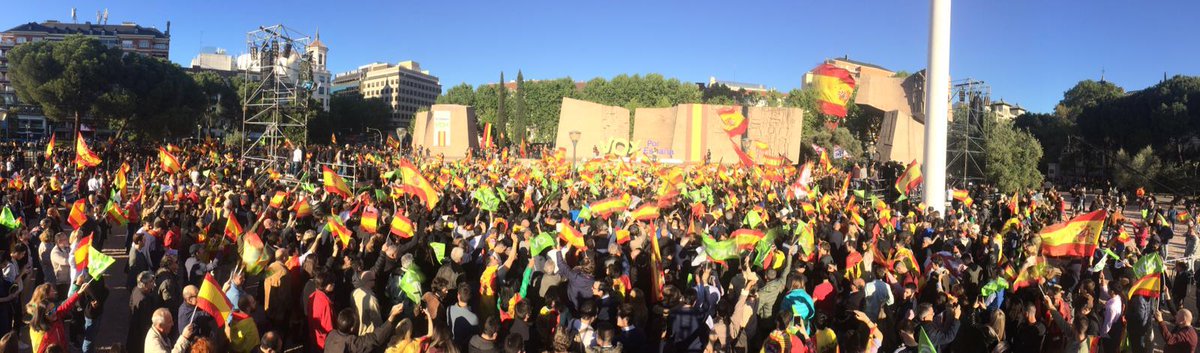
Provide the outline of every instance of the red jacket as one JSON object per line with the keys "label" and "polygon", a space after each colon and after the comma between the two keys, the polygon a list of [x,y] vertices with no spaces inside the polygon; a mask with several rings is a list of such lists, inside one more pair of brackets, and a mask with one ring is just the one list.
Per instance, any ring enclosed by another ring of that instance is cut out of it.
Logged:
{"label": "red jacket", "polygon": [[309,326],[312,331],[312,343],[323,351],[325,344],[326,336],[332,331],[333,315],[331,303],[327,295],[322,290],[317,290],[310,294],[308,304],[311,309],[308,319]]}

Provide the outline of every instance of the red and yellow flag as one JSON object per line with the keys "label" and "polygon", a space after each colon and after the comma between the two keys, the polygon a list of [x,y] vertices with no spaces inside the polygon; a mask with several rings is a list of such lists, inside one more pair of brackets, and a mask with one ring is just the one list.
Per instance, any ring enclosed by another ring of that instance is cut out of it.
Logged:
{"label": "red and yellow flag", "polygon": [[760,231],[749,229],[738,229],[732,233],[732,237],[737,247],[744,250],[752,249],[764,237],[764,233]]}
{"label": "red and yellow flag", "polygon": [[1161,293],[1161,273],[1149,273],[1133,283],[1128,293],[1128,297],[1141,296],[1151,298],[1158,298]]}
{"label": "red and yellow flag", "polygon": [[629,242],[631,240],[629,231],[625,229],[620,229],[615,232],[617,243],[622,245]]}
{"label": "red and yellow flag", "polygon": [[336,236],[341,241],[343,248],[348,246],[352,235],[351,231],[347,228],[339,217],[335,215],[330,215],[327,222],[332,234]]}
{"label": "red and yellow flag", "polygon": [[77,165],[77,169],[83,169],[87,167],[95,167],[101,163],[101,159],[93,152],[90,149],[87,145],[81,133],[78,133],[76,140],[76,156],[75,161]]}
{"label": "red and yellow flag", "polygon": [[921,183],[922,179],[922,175],[920,165],[916,160],[913,160],[907,167],[903,174],[900,175],[895,184],[895,188],[903,195],[907,196],[911,191]]}
{"label": "red and yellow flag", "polygon": [[432,210],[439,201],[440,197],[439,191],[435,189],[429,181],[422,175],[417,167],[407,160],[401,160],[400,165],[400,172],[403,179],[403,190],[407,193],[411,193],[415,195],[426,204],[427,209]]}
{"label": "red and yellow flag", "polygon": [[639,221],[652,221],[660,217],[660,209],[656,204],[648,204],[641,206],[634,211],[633,211],[631,215],[634,220]]}
{"label": "red and yellow flag", "polygon": [[120,206],[116,204],[113,200],[109,200],[106,206],[104,211],[108,219],[115,223],[119,225],[126,225],[128,221]]}
{"label": "red and yellow flag", "polygon": [[604,218],[609,217],[612,213],[626,210],[628,206],[627,200],[621,197],[612,197],[610,198],[594,202],[589,206],[590,212],[595,215],[599,215]]}
{"label": "red and yellow flag", "polygon": [[68,222],[74,229],[78,229],[87,222],[87,217],[85,207],[86,204],[84,199],[79,199],[73,203],[68,216]]}
{"label": "red and yellow flag", "polygon": [[293,211],[296,212],[296,218],[304,218],[312,215],[312,211],[311,206],[304,197],[299,197],[295,202],[292,207]]}
{"label": "red and yellow flag", "polygon": [[404,238],[411,238],[414,234],[414,226],[411,220],[406,217],[401,210],[397,210],[390,223],[390,230],[391,234]]}
{"label": "red and yellow flag", "polygon": [[377,210],[373,207],[367,206],[363,212],[361,219],[360,226],[365,232],[373,234],[378,230],[378,225],[379,215]]}
{"label": "red and yellow flag", "polygon": [[352,196],[352,192],[340,175],[339,175],[327,166],[322,166],[323,183],[325,191],[334,194],[338,195],[344,198],[348,198]]}
{"label": "red and yellow flag", "polygon": [[56,136],[52,132],[49,142],[46,147],[45,152],[45,157],[48,158],[52,157],[55,146],[56,140]]}
{"label": "red and yellow flag", "polygon": [[236,241],[238,236],[244,233],[243,227],[242,227],[237,219],[236,215],[231,213],[227,215],[227,221],[224,230],[224,235],[232,241]]}
{"label": "red and yellow flag", "polygon": [[489,150],[494,147],[493,139],[492,134],[492,123],[485,123],[483,135],[482,135],[480,147],[485,150]]}
{"label": "red and yellow flag", "polygon": [[961,202],[969,208],[973,203],[973,199],[969,196],[969,192],[966,190],[957,189],[953,189],[952,193],[953,199],[957,200]]}
{"label": "red and yellow flag", "polygon": [[287,192],[283,191],[277,191],[270,200],[270,207],[278,209],[282,208],[288,194]]}
{"label": "red and yellow flag", "polygon": [[1084,258],[1091,257],[1099,245],[1099,236],[1102,230],[1107,214],[1105,210],[1099,210],[1078,216],[1066,222],[1057,224],[1044,228],[1039,234],[1041,238],[1041,255],[1051,257],[1080,257]]}
{"label": "red and yellow flag", "polygon": [[723,128],[730,137],[741,135],[747,131],[748,125],[748,121],[736,107],[726,107],[718,110],[718,114],[723,124]]}
{"label": "red and yellow flag", "polygon": [[813,70],[813,84],[817,89],[821,112],[825,114],[844,118],[847,113],[846,107],[854,93],[855,81],[849,71],[824,62]]}
{"label": "red and yellow flag", "polygon": [[182,168],[176,157],[167,150],[162,147],[159,147],[159,156],[161,169],[170,174],[174,174],[180,172]]}
{"label": "red and yellow flag", "polygon": [[582,234],[568,223],[566,219],[564,219],[559,222],[563,225],[559,233],[559,237],[565,241],[569,245],[578,249],[586,249],[586,245]]}
{"label": "red and yellow flag", "polygon": [[1033,264],[1020,270],[1013,282],[1012,289],[1014,292],[1024,287],[1029,286],[1038,285],[1048,274],[1050,266],[1042,256],[1033,257]]}
{"label": "red and yellow flag", "polygon": [[84,271],[87,267],[89,250],[92,244],[93,234],[90,234],[78,240],[74,250],[74,256],[75,268],[77,272]]}
{"label": "red and yellow flag", "polygon": [[211,274],[207,274],[198,291],[196,306],[212,316],[219,327],[223,327],[233,312],[233,306],[217,281],[213,278]]}

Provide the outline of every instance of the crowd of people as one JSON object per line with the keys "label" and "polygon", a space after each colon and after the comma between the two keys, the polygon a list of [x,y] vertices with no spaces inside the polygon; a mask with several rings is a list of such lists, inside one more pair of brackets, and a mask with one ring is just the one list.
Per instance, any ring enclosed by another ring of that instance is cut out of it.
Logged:
{"label": "crowd of people", "polygon": [[[44,143],[4,147],[0,257],[0,352],[16,352],[23,343],[35,352],[282,352],[292,348],[307,352],[563,353],[622,352],[1152,352],[1194,352],[1197,340],[1186,292],[1200,277],[1194,266],[1198,240],[1189,204],[1161,204],[1140,190],[999,190],[984,185],[956,191],[944,210],[911,200],[919,194],[898,182],[872,183],[850,163],[825,159],[788,166],[669,165],[650,160],[603,157],[571,162],[560,149],[532,159],[497,149],[456,161],[379,146],[299,147],[272,167],[242,157],[237,150],[209,141],[166,146],[89,141],[101,163],[81,169],[75,147],[47,151]],[[125,264],[95,276],[79,263],[89,247],[129,254]],[[1068,245],[1068,255],[1045,241],[1049,230],[1075,227],[1077,217],[1098,215],[1103,227],[1084,226]],[[124,342],[96,342],[100,332],[127,328]],[[1185,238],[1179,256],[1166,256],[1175,236]],[[111,292],[128,290],[129,304],[107,300]],[[103,322],[105,311],[122,313],[120,322]],[[123,272],[124,283],[108,277]],[[1127,208],[1141,217],[1125,217]]]}

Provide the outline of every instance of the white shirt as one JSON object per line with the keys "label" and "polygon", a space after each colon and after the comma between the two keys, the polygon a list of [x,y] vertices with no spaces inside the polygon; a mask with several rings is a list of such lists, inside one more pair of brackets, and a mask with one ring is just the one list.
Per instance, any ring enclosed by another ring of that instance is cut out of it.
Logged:
{"label": "white shirt", "polygon": [[89,179],[87,183],[87,184],[89,191],[90,191],[94,192],[99,190],[101,186],[101,182],[100,179],[94,177]]}
{"label": "white shirt", "polygon": [[293,152],[292,161],[296,163],[297,163],[301,162],[303,157],[303,153],[301,149],[300,148],[296,148]]}

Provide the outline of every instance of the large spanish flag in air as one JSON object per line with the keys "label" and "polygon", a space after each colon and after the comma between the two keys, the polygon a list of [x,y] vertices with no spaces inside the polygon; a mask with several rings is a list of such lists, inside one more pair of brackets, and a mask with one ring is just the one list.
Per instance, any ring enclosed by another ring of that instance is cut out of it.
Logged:
{"label": "large spanish flag in air", "polygon": [[323,183],[325,191],[334,194],[338,195],[344,198],[348,198],[352,196],[350,188],[346,184],[340,175],[339,175],[327,166],[322,166]]}
{"label": "large spanish flag in air", "polygon": [[748,126],[748,121],[740,111],[734,107],[726,107],[718,110],[718,114],[723,124],[723,128],[731,138],[732,137],[744,134],[747,130]]}
{"label": "large spanish flag in air", "polygon": [[569,245],[581,250],[586,249],[586,244],[581,233],[569,224],[565,218],[560,223],[562,226],[558,236],[565,241]]}
{"label": "large spanish flag in air", "polygon": [[1099,210],[1078,216],[1066,222],[1057,224],[1045,228],[1039,233],[1042,241],[1041,250],[1042,256],[1059,257],[1091,257],[1099,245],[1099,236],[1107,215],[1106,210]]}
{"label": "large spanish flag in air", "polygon": [[599,215],[605,219],[615,212],[621,212],[627,209],[628,205],[628,201],[623,197],[612,197],[610,198],[594,202],[589,206],[589,209],[592,214]]}
{"label": "large spanish flag in air", "polygon": [[432,210],[440,199],[439,191],[435,189],[431,183],[421,174],[417,167],[407,160],[401,160],[400,165],[400,173],[403,179],[403,191],[414,194],[426,204],[427,209]]}
{"label": "large spanish flag in air", "polygon": [[922,181],[922,175],[919,163],[914,159],[907,167],[903,174],[900,175],[895,184],[895,188],[902,194],[906,196]]}
{"label": "large spanish flag in air", "polygon": [[196,306],[207,313],[214,317],[218,327],[223,327],[233,312],[232,305],[218,282],[213,278],[211,274],[207,274],[198,292]]}
{"label": "large spanish flag in air", "polygon": [[414,234],[414,223],[404,215],[402,210],[397,210],[390,223],[390,230],[391,234],[404,238],[411,238]]}
{"label": "large spanish flag in air", "polygon": [[101,163],[101,159],[93,152],[90,149],[87,145],[81,133],[78,133],[76,140],[76,156],[75,161],[77,165],[77,169],[83,169],[86,167],[95,167]]}
{"label": "large spanish flag in air", "polygon": [[855,81],[851,74],[848,70],[844,69],[826,63],[819,66],[813,70],[813,83],[818,92],[818,99],[822,113],[838,117],[845,117],[847,113],[846,105],[848,104],[855,88]]}

